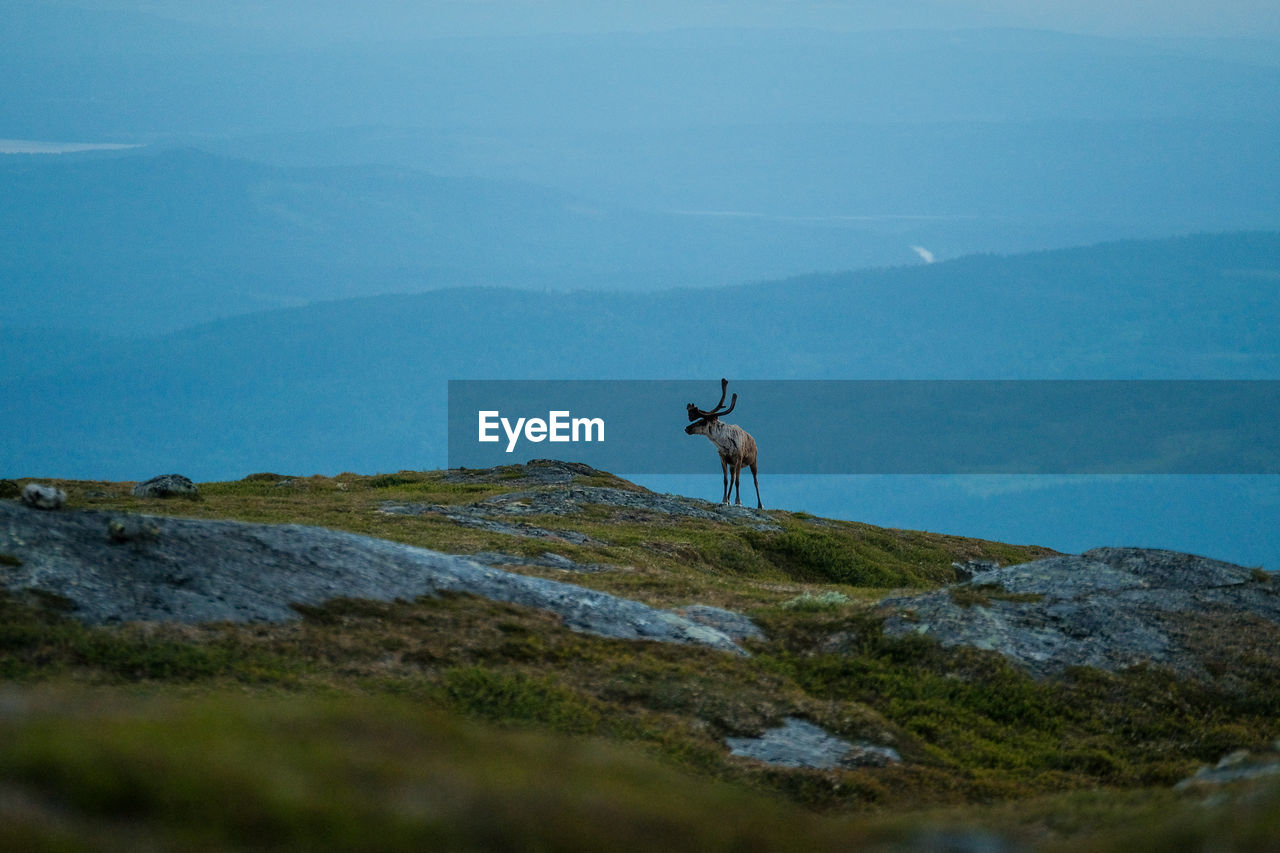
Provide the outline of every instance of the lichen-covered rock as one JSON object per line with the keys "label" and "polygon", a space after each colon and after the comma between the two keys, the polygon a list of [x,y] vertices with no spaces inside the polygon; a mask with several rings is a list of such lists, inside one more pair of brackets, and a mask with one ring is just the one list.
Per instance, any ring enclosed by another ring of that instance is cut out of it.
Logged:
{"label": "lichen-covered rock", "polygon": [[746,518],[758,521],[773,521],[764,511],[746,508],[717,505],[694,499],[635,490],[601,486],[571,486],[564,488],[542,491],[517,491],[494,496],[474,505],[478,510],[493,514],[510,515],[572,515],[581,513],[586,505],[597,505],[646,511],[661,515],[712,520],[720,520],[727,517]]}
{"label": "lichen-covered rock", "polygon": [[782,726],[767,731],[757,738],[743,737],[727,738],[726,742],[733,755],[752,759],[779,766],[824,769],[860,766],[881,766],[902,761],[899,755],[893,748],[862,742],[851,743],[831,735],[819,726],[797,718],[787,718]]}
{"label": "lichen-covered rock", "polygon": [[177,474],[160,475],[132,487],[132,494],[137,497],[150,498],[159,498],[178,497],[195,498],[199,496],[198,487],[187,477]]}
{"label": "lichen-covered rock", "polygon": [[143,517],[123,517],[111,519],[107,525],[107,536],[113,543],[122,543],[132,541],[156,540],[160,534],[159,526],[155,522]]}
{"label": "lichen-covered rock", "polygon": [[75,617],[87,623],[130,621],[281,621],[299,617],[293,604],[316,605],[341,597],[387,600],[456,591],[554,612],[572,629],[608,637],[701,645],[745,656],[746,652],[724,633],[670,612],[577,585],[500,571],[460,557],[350,533],[300,525],[267,525],[149,516],[127,517],[96,511],[38,514],[16,504],[0,502],[0,552],[12,554],[22,565],[3,573],[3,583],[13,590],[31,589],[70,602]]}
{"label": "lichen-covered rock", "polygon": [[737,640],[751,639],[758,640],[766,639],[764,632],[747,616],[729,610],[707,605],[694,604],[674,609],[676,612],[691,620],[714,628]]}
{"label": "lichen-covered rock", "polygon": [[1280,594],[1273,583],[1260,581],[1256,570],[1198,556],[1156,549],[1098,548],[1077,556],[1063,556],[976,573],[970,581],[927,593],[887,598],[881,603],[889,609],[884,631],[891,636],[920,634],[936,638],[943,646],[968,646],[1000,652],[1035,675],[1047,675],[1078,665],[1117,671],[1140,663],[1167,667],[1187,676],[1204,677],[1209,659],[1229,663],[1233,655],[1280,638]]}
{"label": "lichen-covered rock", "polygon": [[[714,504],[701,500],[640,490],[601,486],[568,485],[560,488],[507,492],[472,504],[447,506],[386,502],[381,505],[381,511],[394,514],[440,514],[459,524],[504,534],[559,539],[579,544],[600,544],[580,533],[535,527],[519,520],[523,516],[571,516],[583,513],[588,506],[603,506],[613,509],[615,519],[629,521],[659,520],[665,516],[747,524],[758,531],[778,531],[782,529],[767,511],[745,507]],[[539,470],[533,462],[527,470]],[[557,463],[569,466],[573,463]]]}
{"label": "lichen-covered rock", "polygon": [[510,485],[560,485],[574,482],[579,477],[609,477],[607,473],[581,463],[547,459],[534,459],[525,464],[479,469],[450,469],[444,476],[445,482],[488,483],[500,482]]}
{"label": "lichen-covered rock", "polygon": [[471,511],[469,507],[459,507],[408,503],[382,502],[379,512],[396,515],[420,515],[439,514],[459,525],[505,535],[561,541],[577,545],[604,544],[581,532],[561,529],[553,530],[522,522],[509,522],[493,520],[480,513]]}
{"label": "lichen-covered rock", "polygon": [[987,560],[971,560],[961,562],[953,562],[952,565],[958,581],[967,581],[972,579],[975,574],[994,570],[1000,567],[998,562]]}
{"label": "lichen-covered rock", "polygon": [[520,566],[550,568],[568,572],[581,573],[595,573],[619,570],[619,566],[597,563],[579,563],[561,555],[548,551],[537,557],[531,557],[487,551],[469,555],[468,558],[476,562],[491,566]]}
{"label": "lichen-covered rock", "polygon": [[48,510],[54,510],[62,508],[65,504],[67,497],[66,493],[62,490],[52,486],[47,486],[35,483],[29,483],[21,490],[21,501],[28,506],[39,509]]}

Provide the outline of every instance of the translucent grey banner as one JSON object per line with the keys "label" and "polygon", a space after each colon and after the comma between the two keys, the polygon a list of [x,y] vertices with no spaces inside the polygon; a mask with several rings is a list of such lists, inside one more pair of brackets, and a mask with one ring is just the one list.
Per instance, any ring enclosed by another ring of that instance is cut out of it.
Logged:
{"label": "translucent grey banner", "polygon": [[[740,426],[756,439],[761,474],[1280,474],[1280,381],[1179,380],[1175,381],[931,381],[925,380],[733,381],[723,407],[737,394],[737,406],[720,420]],[[543,458],[579,461],[604,470],[632,474],[720,473],[717,452],[705,436],[687,434],[687,403],[711,411],[722,393],[718,378],[704,381],[532,381],[450,380],[448,396],[449,466],[488,467]]]}

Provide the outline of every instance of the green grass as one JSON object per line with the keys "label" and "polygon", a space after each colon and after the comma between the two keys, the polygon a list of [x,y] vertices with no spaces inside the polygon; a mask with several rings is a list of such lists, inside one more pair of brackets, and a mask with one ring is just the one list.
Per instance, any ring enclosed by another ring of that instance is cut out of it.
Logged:
{"label": "green grass", "polygon": [[[1053,850],[1272,849],[1280,834],[1280,787],[1247,786],[1210,801],[1166,789],[1078,791],[990,805],[825,817],[739,785],[699,779],[608,740],[521,729],[500,729],[394,697],[168,695],[62,687],[29,692],[0,719],[0,848],[15,850],[251,849],[364,850],[786,850],[911,849],[924,832],[991,832]],[[817,774],[792,775],[793,790],[842,789],[869,800],[879,796],[875,780]]]}
{"label": "green grass", "polygon": [[34,596],[28,603],[0,592],[0,678],[18,681],[42,681],[57,677],[78,676],[100,683],[129,683],[143,681],[186,683],[226,679],[252,684],[287,684],[296,681],[300,671],[297,661],[258,645],[234,628],[201,630],[182,626],[127,625],[116,628],[91,628],[62,615],[68,607],[48,596]]}
{"label": "green grass", "polygon": [[[202,699],[187,701],[56,693],[38,698],[40,712],[0,721],[0,779],[23,790],[26,800],[0,823],[0,847],[35,839],[64,841],[69,849],[129,849],[157,845],[167,849],[448,850],[671,850],[832,850],[859,837],[848,829],[732,786],[693,780],[639,755],[598,740],[570,739],[528,732],[501,732],[395,699]],[[101,711],[76,708],[86,697]]]}
{"label": "green grass", "polygon": [[[1141,668],[1115,675],[1081,667],[1054,679],[1036,680],[996,653],[964,648],[944,649],[924,637],[886,638],[874,616],[835,617],[814,614],[768,619],[766,627],[781,643],[762,654],[761,664],[794,679],[811,698],[863,704],[877,710],[900,734],[903,755],[947,772],[970,800],[1023,796],[1099,786],[1137,787],[1170,785],[1234,748],[1266,751],[1280,727],[1273,713],[1280,693],[1261,677],[1252,685],[1261,695],[1181,680],[1166,671]],[[846,638],[839,648],[830,648],[828,639],[838,634]]]}
{"label": "green grass", "polygon": [[552,676],[534,677],[518,670],[508,673],[473,665],[451,668],[443,672],[442,692],[449,706],[468,716],[502,722],[535,723],[555,731],[581,734],[594,733],[600,728],[605,709],[585,696],[565,686]]}
{"label": "green grass", "polygon": [[781,533],[752,532],[747,539],[763,556],[789,576],[802,581],[882,588],[925,586],[953,578],[952,557],[924,534],[891,533],[870,528],[853,531],[832,532],[807,525],[788,524]]}

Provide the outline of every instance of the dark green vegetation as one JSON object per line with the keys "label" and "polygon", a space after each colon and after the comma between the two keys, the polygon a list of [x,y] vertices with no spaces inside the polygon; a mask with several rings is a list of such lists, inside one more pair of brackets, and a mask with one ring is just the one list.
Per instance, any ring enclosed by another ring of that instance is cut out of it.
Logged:
{"label": "dark green vegetation", "polygon": [[[1119,675],[1076,669],[1057,679],[1037,682],[990,651],[941,648],[927,638],[884,638],[874,604],[889,588],[946,582],[953,559],[1028,560],[1047,553],[1040,549],[773,513],[779,533],[729,521],[618,518],[616,507],[591,506],[582,514],[525,518],[533,524],[579,530],[606,544],[586,546],[511,537],[456,525],[441,517],[378,513],[381,500],[453,505],[528,486],[515,469],[454,483],[441,472],[299,478],[260,473],[238,482],[203,484],[200,502],[85,496],[85,492],[128,494],[127,484],[59,482],[73,505],[267,522],[316,523],[452,552],[555,553],[618,570],[579,575],[535,567],[525,571],[577,582],[663,606],[701,602],[747,612],[768,634],[745,659],[697,647],[610,640],[566,631],[550,614],[465,596],[390,602],[342,600],[300,609],[299,621],[274,625],[130,625],[88,628],[68,618],[60,602],[23,592],[0,601],[0,848],[126,848],[145,842],[184,848],[424,849],[431,848],[833,849],[910,838],[922,826],[975,827],[1038,844],[1154,850],[1183,837],[1254,849],[1280,840],[1275,791],[1228,797],[1202,808],[1203,794],[1172,792],[1172,784],[1234,749],[1265,751],[1280,732],[1275,661],[1245,661],[1230,686],[1180,681],[1160,670],[1139,668]],[[758,733],[789,716],[804,717],[845,738],[895,746],[903,764],[827,771],[773,768],[729,756],[724,737]],[[631,487],[602,475],[592,484]]]}

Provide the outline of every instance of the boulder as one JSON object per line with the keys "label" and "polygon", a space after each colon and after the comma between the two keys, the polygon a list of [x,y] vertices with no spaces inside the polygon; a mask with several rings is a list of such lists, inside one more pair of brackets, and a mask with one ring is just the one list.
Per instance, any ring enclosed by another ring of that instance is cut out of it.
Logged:
{"label": "boulder", "polygon": [[993,571],[1001,567],[998,562],[986,560],[968,560],[964,562],[953,562],[952,566],[956,575],[956,580],[963,582],[972,580],[975,574]]}
{"label": "boulder", "polygon": [[159,498],[178,497],[197,498],[199,494],[197,486],[187,477],[177,474],[169,474],[158,476],[133,486],[132,493],[135,497],[152,498]]}
{"label": "boulder", "polygon": [[48,510],[54,510],[62,508],[65,504],[67,496],[65,492],[55,487],[42,485],[35,483],[29,483],[22,489],[21,496],[22,503],[34,508]]}
{"label": "boulder", "polygon": [[834,736],[812,723],[796,718],[785,718],[783,726],[768,730],[759,738],[727,738],[726,742],[733,755],[752,759],[777,766],[823,769],[862,766],[883,766],[900,762],[901,758],[895,749],[863,742],[851,743]]}
{"label": "boulder", "polygon": [[1190,554],[1146,548],[1097,548],[1076,556],[1058,556],[1024,564],[973,572],[971,580],[938,590],[886,598],[885,634],[894,638],[913,634],[932,637],[944,646],[964,646],[997,651],[1036,676],[1053,675],[1076,665],[1116,671],[1143,664],[1164,667],[1188,677],[1204,678],[1213,672],[1229,673],[1235,661],[1270,645],[1269,637],[1280,637],[1280,591],[1265,572]]}

